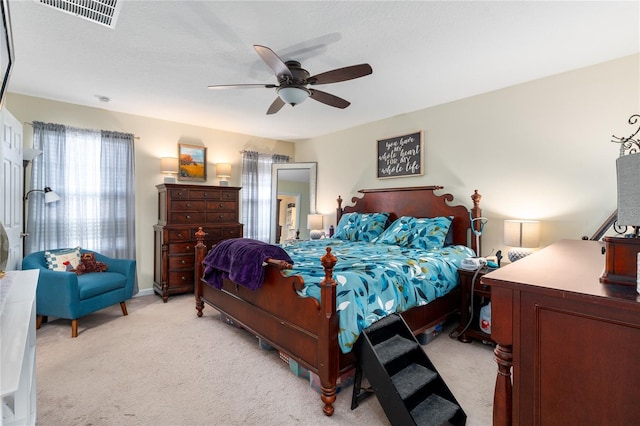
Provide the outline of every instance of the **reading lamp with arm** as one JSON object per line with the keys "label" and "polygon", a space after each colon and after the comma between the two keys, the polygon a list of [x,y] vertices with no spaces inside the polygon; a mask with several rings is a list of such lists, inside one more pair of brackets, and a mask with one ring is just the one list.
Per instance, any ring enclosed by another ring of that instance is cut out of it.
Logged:
{"label": "reading lamp with arm", "polygon": [[59,195],[53,191],[50,187],[46,187],[43,189],[33,189],[27,192],[24,197],[23,202],[23,231],[22,235],[23,239],[23,258],[26,253],[26,246],[25,242],[27,237],[28,237],[26,219],[27,202],[31,193],[40,192],[44,193],[44,202],[47,204],[59,201],[61,199]]}

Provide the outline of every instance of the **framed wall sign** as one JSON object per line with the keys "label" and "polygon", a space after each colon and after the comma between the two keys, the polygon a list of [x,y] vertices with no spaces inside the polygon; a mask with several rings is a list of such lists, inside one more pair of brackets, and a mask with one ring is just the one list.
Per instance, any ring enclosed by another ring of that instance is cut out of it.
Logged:
{"label": "framed wall sign", "polygon": [[377,178],[381,179],[386,178],[414,176],[419,176],[424,174],[423,135],[423,130],[415,133],[379,140],[377,142]]}
{"label": "framed wall sign", "polygon": [[178,144],[178,155],[179,163],[178,180],[185,181],[206,181],[206,147],[202,146],[183,144]]}

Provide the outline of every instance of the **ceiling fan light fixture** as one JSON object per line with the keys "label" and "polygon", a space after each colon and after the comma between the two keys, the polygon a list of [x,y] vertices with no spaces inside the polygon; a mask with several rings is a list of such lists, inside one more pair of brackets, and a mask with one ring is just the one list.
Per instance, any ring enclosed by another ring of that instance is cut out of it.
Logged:
{"label": "ceiling fan light fixture", "polygon": [[282,87],[278,89],[278,94],[283,101],[288,104],[294,106],[303,102],[310,96],[310,91],[305,88],[299,87]]}

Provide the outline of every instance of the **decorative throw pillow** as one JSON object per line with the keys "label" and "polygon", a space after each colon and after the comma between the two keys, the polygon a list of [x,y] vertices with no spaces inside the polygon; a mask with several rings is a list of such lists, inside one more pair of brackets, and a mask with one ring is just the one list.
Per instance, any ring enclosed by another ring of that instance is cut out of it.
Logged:
{"label": "decorative throw pillow", "polygon": [[377,243],[402,246],[400,247],[405,247],[409,245],[411,234],[411,223],[415,218],[411,216],[402,216],[394,221],[375,241]]}
{"label": "decorative throw pillow", "polygon": [[429,249],[438,249],[443,247],[450,227],[453,219],[453,215],[448,217],[422,218],[416,218],[412,221],[411,228],[411,235],[408,247],[412,248]]}
{"label": "decorative throw pillow", "polygon": [[357,229],[360,217],[360,213],[352,213],[343,214],[336,228],[333,238],[338,239],[355,241]]}
{"label": "decorative throw pillow", "polygon": [[379,236],[385,229],[388,219],[389,213],[385,212],[375,213],[354,213],[343,214],[338,224],[333,238],[344,240],[370,242]]}
{"label": "decorative throw pillow", "polygon": [[379,236],[385,229],[387,224],[389,213],[385,212],[378,213],[364,213],[360,215],[359,221],[355,237],[357,241],[371,242]]}
{"label": "decorative throw pillow", "polygon": [[65,272],[75,268],[79,265],[81,257],[80,246],[73,248],[61,249],[45,251],[45,259],[49,270]]}

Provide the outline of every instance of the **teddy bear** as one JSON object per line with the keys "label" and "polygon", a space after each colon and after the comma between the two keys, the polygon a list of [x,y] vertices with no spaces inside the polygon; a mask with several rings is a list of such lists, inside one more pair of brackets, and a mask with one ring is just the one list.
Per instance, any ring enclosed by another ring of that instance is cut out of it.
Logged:
{"label": "teddy bear", "polygon": [[71,271],[76,273],[77,275],[81,275],[85,273],[96,272],[103,272],[107,270],[107,265],[102,262],[96,261],[95,257],[95,253],[92,252],[82,253],[81,257],[80,262],[76,268],[71,270]]}

